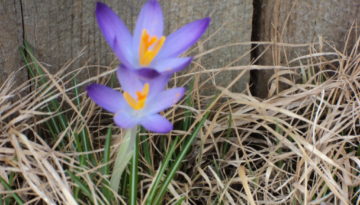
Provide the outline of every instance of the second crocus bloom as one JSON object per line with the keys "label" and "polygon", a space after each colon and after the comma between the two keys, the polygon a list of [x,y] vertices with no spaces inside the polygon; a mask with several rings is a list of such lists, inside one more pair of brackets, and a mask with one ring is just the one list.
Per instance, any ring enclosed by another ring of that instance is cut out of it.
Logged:
{"label": "second crocus bloom", "polygon": [[122,93],[100,84],[93,84],[87,87],[88,96],[98,105],[108,111],[114,113],[114,118],[115,124],[122,128],[129,129],[141,124],[146,129],[153,132],[162,133],[167,133],[173,129],[172,123],[158,113],[171,107],[179,101],[183,97],[185,90],[184,88],[175,88],[163,90],[167,83],[167,77],[161,76],[161,75],[145,83],[139,79],[135,73],[123,67],[119,67],[117,71],[117,76],[122,88],[124,92]]}
{"label": "second crocus bloom", "polygon": [[132,35],[123,22],[109,7],[102,3],[97,3],[96,10],[96,15],[99,26],[107,42],[113,50],[121,62],[126,68],[130,69],[147,78],[152,78],[162,74],[169,75],[180,70],[189,65],[192,59],[191,57],[178,57],[194,44],[202,35],[206,30],[210,22],[210,18],[206,18],[189,23],[168,36],[163,35],[164,23],[162,10],[157,0],[148,0],[142,8],[136,23],[136,26]]}

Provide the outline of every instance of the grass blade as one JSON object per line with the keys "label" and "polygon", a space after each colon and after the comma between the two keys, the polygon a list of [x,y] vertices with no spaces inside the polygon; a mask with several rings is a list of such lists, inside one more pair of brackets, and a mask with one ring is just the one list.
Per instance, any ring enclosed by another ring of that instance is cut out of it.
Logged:
{"label": "grass blade", "polygon": [[[10,185],[1,177],[0,176],[0,181],[4,188],[7,190],[11,191],[12,189]],[[12,196],[18,204],[22,204],[20,205],[24,204],[24,202],[19,196],[17,193],[13,193],[11,194]]]}
{"label": "grass blade", "polygon": [[136,205],[137,198],[137,194],[138,172],[138,163],[139,151],[139,147],[138,143],[139,143],[138,137],[139,136],[135,135],[135,143],[133,144],[134,148],[131,166],[130,182],[129,203],[131,205]]}
{"label": "grass blade", "polygon": [[171,169],[162,186],[161,186],[157,196],[153,202],[151,203],[154,204],[159,204],[167,189],[167,188],[171,181],[174,177],[177,171],[180,166],[181,162],[184,158],[188,152],[192,144],[202,127],[206,120],[208,116],[208,113],[204,115],[204,116],[197,126],[189,139],[186,143],[181,152],[176,159],[174,164]]}
{"label": "grass blade", "polygon": [[168,153],[165,158],[165,160],[161,166],[160,167],[154,182],[153,183],[149,190],[149,196],[146,201],[147,201],[146,204],[149,205],[151,204],[151,202],[154,198],[159,185],[161,180],[164,176],[164,173],[168,166],[174,152],[179,138],[177,137],[176,137],[172,144]]}

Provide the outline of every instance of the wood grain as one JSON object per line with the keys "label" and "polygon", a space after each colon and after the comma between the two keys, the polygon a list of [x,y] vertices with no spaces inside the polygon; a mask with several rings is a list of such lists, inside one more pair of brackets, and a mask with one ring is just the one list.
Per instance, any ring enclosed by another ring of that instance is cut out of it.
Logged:
{"label": "wood grain", "polygon": [[[54,73],[69,60],[75,57],[85,47],[87,47],[83,60],[91,64],[100,64],[107,65],[115,58],[105,42],[99,31],[94,17],[95,1],[41,0],[33,0],[31,1],[23,1],[24,11],[25,37],[35,49],[35,52],[40,60],[50,65],[50,71]],[[183,25],[194,20],[209,16],[213,17],[210,29],[202,39],[203,40],[222,26],[223,26],[220,32],[204,45],[204,49],[208,49],[223,45],[231,42],[250,41],[251,34],[252,0],[236,0],[218,1],[196,0],[174,0],[170,1],[161,1],[166,22],[166,33],[172,32]],[[208,69],[223,67],[251,48],[248,46],[224,48],[201,58],[201,64]],[[124,0],[118,1],[114,0],[104,1],[118,13],[132,31],[136,18],[141,7],[145,1],[135,0],[136,1]],[[228,72],[219,76],[218,81],[221,85],[227,85],[221,82],[228,82],[237,74],[234,72]],[[251,56],[246,56],[232,64],[248,64]],[[248,82],[248,74],[243,80],[237,84],[237,90],[241,90],[244,85]],[[197,53],[200,51],[196,51],[192,53]]]}
{"label": "wood grain", "polygon": [[[281,0],[254,0],[257,5],[256,14],[257,22],[255,39],[261,41],[283,42],[290,43],[306,43],[319,42],[319,36],[327,41],[330,45],[335,47],[343,51],[347,33],[353,22],[360,22],[360,1],[338,0],[297,0],[293,1]],[[257,54],[267,50],[260,60],[258,64],[267,65],[286,65],[286,58],[291,60],[310,51],[306,48],[302,49],[286,49],[286,57],[283,50],[277,46],[265,46],[260,48]],[[267,82],[275,71],[258,71],[256,74],[256,86],[255,91],[258,96],[263,97],[267,96],[269,87],[267,83],[260,82]],[[326,51],[329,47],[324,47],[318,50]]]}
{"label": "wood grain", "polygon": [[[360,19],[359,1],[338,0],[305,0],[301,1],[273,0],[218,0],[214,1],[204,0],[160,0],[163,8],[166,21],[166,34],[169,34],[188,22],[208,16],[212,18],[211,27],[194,49],[190,51],[191,56],[220,46],[253,40],[268,41],[277,41],[293,43],[301,43],[316,42],[319,35],[341,50],[344,43],[346,33],[352,22]],[[96,22],[94,13],[96,0],[80,0],[76,1],[62,0],[0,0],[0,64],[1,68],[0,82],[4,80],[9,73],[17,69],[22,65],[18,52],[18,48],[22,43],[24,38],[32,45],[39,60],[47,64],[50,72],[55,73],[65,64],[77,56],[82,49],[86,48],[84,55],[73,66],[73,70],[85,64],[99,65],[108,65],[116,59],[101,35]],[[185,72],[199,71],[237,65],[246,65],[250,63],[250,55],[246,53],[251,49],[250,45],[226,47],[215,51],[197,59]],[[145,0],[105,0],[104,2],[115,10],[132,31],[139,11]],[[267,82],[273,71],[256,71],[252,78],[255,85],[255,94],[263,97],[267,95]],[[258,63],[264,65],[282,65],[285,61],[281,58],[275,58],[270,52],[277,48],[271,47],[261,58]],[[225,87],[239,72],[222,71],[216,79],[216,83]],[[248,73],[232,90],[241,91],[249,81]],[[300,54],[304,50],[289,51],[288,59]],[[25,69],[17,78],[20,83],[27,77]],[[257,55],[268,48],[263,47],[258,50]],[[257,5],[255,11],[252,5]]]}
{"label": "wood grain", "polygon": [[[188,22],[208,16],[210,16],[212,20],[208,31],[202,39],[202,41],[207,41],[196,52],[202,52],[222,46],[242,42],[247,42],[251,41],[252,23],[253,9],[252,0],[220,0],[216,1],[200,0],[171,0],[166,6],[165,10],[168,17],[168,30],[173,31]],[[195,61],[203,66],[203,68],[194,68],[197,70],[222,68],[239,65],[248,65],[250,62],[250,54],[244,54],[252,48],[249,44],[242,46],[228,46],[211,53]],[[215,77],[215,84],[226,87],[239,73],[239,71],[222,71]],[[232,88],[233,91],[242,91],[249,82],[249,72],[247,72],[240,81],[235,84]],[[213,93],[213,87],[208,86],[209,92]],[[204,75],[204,78],[209,77]]]}
{"label": "wood grain", "polygon": [[22,26],[21,7],[19,1],[15,0],[0,0],[0,63],[0,87],[9,74],[16,71],[16,77],[14,82],[19,84],[25,81],[27,77],[27,72],[24,70],[18,71],[21,65],[21,61],[19,53],[19,48],[22,44],[23,40]]}
{"label": "wood grain", "polygon": [[23,1],[24,13],[24,27],[25,39],[34,47],[34,51],[40,61],[49,65],[48,67],[51,72],[54,73],[70,60],[78,56],[82,49],[86,47],[86,51],[78,65],[87,62],[91,64],[105,64],[111,60],[111,55],[110,51],[105,43],[102,39],[98,31],[94,16],[94,11],[95,1],[79,1],[57,0],[34,0],[30,1]]}

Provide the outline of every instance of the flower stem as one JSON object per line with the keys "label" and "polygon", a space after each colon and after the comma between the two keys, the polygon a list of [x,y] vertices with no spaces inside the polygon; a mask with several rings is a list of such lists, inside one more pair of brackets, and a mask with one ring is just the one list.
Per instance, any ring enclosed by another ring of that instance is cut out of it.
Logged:
{"label": "flower stem", "polygon": [[130,190],[129,205],[136,205],[137,195],[138,189],[137,191],[138,175],[138,158],[139,154],[138,145],[138,139],[137,136],[135,142],[133,146],[134,153],[132,159],[131,165],[130,184]]}
{"label": "flower stem", "polygon": [[111,178],[110,183],[112,189],[117,193],[118,191],[119,186],[121,178],[121,176],[127,165],[134,153],[134,148],[136,139],[137,127],[134,127],[134,128],[127,130],[124,137],[123,136],[122,142],[119,148],[116,156],[114,168],[113,169]]}

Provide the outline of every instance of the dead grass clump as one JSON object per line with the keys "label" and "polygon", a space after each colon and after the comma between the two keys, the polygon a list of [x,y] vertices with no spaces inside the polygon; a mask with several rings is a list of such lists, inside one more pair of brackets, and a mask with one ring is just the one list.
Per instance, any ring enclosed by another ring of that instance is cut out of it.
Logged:
{"label": "dead grass clump", "polygon": [[[211,194],[222,193],[220,202],[224,200],[232,204],[342,204],[359,204],[360,166],[359,162],[360,150],[359,119],[360,115],[359,100],[360,57],[358,40],[349,53],[342,53],[334,49],[329,59],[329,53],[311,53],[293,60],[304,61],[308,64],[301,64],[301,73],[294,73],[292,66],[281,70],[275,77],[283,80],[289,88],[277,93],[273,92],[268,99],[260,100],[248,94],[230,92],[227,88],[219,88],[228,100],[217,112],[218,116],[213,118],[209,126],[212,132],[202,137],[204,145],[199,146],[203,151],[202,156],[205,162],[210,157],[217,161],[217,167],[213,165],[198,166],[199,180],[192,185],[199,188],[205,180]],[[214,197],[206,197],[198,192],[195,196],[200,196],[207,202],[213,201]],[[292,81],[284,78],[290,74],[299,76]],[[229,130],[229,123],[232,127],[230,137],[224,138]],[[222,152],[224,143],[230,146]],[[219,131],[223,137],[216,137]]]}
{"label": "dead grass clump", "polygon": [[[184,143],[202,117],[209,111],[210,115],[196,137],[191,150],[182,162],[166,192],[164,203],[193,204],[358,204],[360,181],[360,148],[359,122],[360,112],[360,56],[359,52],[360,38],[350,53],[340,52],[334,49],[330,60],[328,53],[313,52],[292,61],[301,62],[299,66],[283,66],[275,78],[284,79],[281,74],[288,75],[287,71],[300,70],[297,80],[285,80],[290,88],[277,92],[271,92],[269,98],[262,100],[252,96],[250,92],[234,93],[228,89],[249,69],[263,69],[268,67],[255,65],[223,68],[243,71],[226,88],[218,87],[220,94],[213,97],[202,96],[200,91],[204,83],[195,80],[188,92],[188,97],[179,105],[165,113],[175,124],[177,129],[167,136],[159,136],[145,132],[140,134],[138,201],[143,203],[165,157],[176,137],[180,137],[175,149],[178,154],[184,147]],[[111,204],[105,193],[111,162],[109,150],[115,150],[123,133],[111,125],[111,116],[94,105],[86,96],[82,87],[90,82],[97,81],[101,83],[117,85],[112,79],[114,69],[107,67],[87,66],[70,72],[67,65],[55,74],[51,74],[29,54],[28,68],[38,72],[31,80],[17,87],[11,84],[11,78],[0,87],[0,194],[5,204],[38,204],[42,202],[49,204]],[[177,75],[172,84],[189,83],[189,77],[198,79],[202,72]],[[124,189],[114,196],[117,203],[126,204],[127,182],[123,182]],[[97,70],[97,75],[84,78],[90,70]],[[18,93],[31,88],[30,94],[18,96]],[[214,68],[213,75],[224,70]],[[84,80],[75,80],[74,76],[81,76]],[[106,143],[112,140],[112,146]]]}

